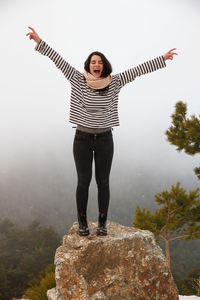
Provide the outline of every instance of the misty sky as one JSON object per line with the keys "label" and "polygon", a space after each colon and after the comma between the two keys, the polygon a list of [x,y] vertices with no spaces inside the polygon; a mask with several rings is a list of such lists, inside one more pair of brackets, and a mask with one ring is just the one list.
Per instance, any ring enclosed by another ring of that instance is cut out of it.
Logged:
{"label": "misty sky", "polygon": [[52,61],[34,50],[36,43],[25,36],[29,30],[27,26],[34,27],[40,37],[64,57],[69,63],[80,71],[83,71],[83,64],[89,53],[95,50],[103,52],[111,62],[113,67],[113,74],[120,72],[163,54],[176,46],[178,54],[173,61],[168,61],[166,68],[139,78],[124,87],[119,95],[119,105],[120,127],[116,127],[113,132],[115,143],[115,155],[113,165],[113,172],[118,171],[119,165],[125,174],[126,167],[130,169],[137,162],[152,168],[161,167],[172,172],[178,168],[180,173],[189,172],[194,179],[195,185],[197,181],[192,170],[199,163],[197,157],[190,157],[176,152],[175,147],[170,145],[166,140],[164,133],[170,124],[175,103],[181,100],[188,103],[188,115],[194,114],[198,116],[200,112],[199,95],[200,62],[199,58],[200,48],[199,36],[200,22],[200,2],[196,0],[169,0],[165,1],[153,0],[103,0],[99,2],[90,0],[42,0],[0,0],[1,62],[1,71],[0,129],[1,143],[0,160],[2,176],[33,164],[34,168],[46,167],[53,160],[59,160],[73,165],[72,148],[74,130],[68,120],[69,116],[70,86],[60,70],[56,68]]}

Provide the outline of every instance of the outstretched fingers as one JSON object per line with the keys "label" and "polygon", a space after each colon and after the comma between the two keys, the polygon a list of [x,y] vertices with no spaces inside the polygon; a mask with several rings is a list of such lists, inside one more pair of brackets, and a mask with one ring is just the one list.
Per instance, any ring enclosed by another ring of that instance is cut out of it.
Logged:
{"label": "outstretched fingers", "polygon": [[35,31],[32,27],[28,26],[28,28],[30,28],[33,32],[34,34],[35,32]]}
{"label": "outstretched fingers", "polygon": [[28,35],[30,40],[33,39],[35,40],[35,38],[37,35],[36,30],[35,32],[34,28],[30,27],[30,26],[27,27],[32,30],[31,31],[30,33],[29,31],[26,35],[27,37]]}
{"label": "outstretched fingers", "polygon": [[168,51],[170,52],[177,49],[178,48],[174,48],[170,50]]}
{"label": "outstretched fingers", "polygon": [[28,26],[29,30],[30,29],[32,30],[25,35],[30,37],[28,38],[31,40],[32,39],[37,43],[39,43],[41,39],[40,38],[36,31],[32,27]]}
{"label": "outstretched fingers", "polygon": [[178,48],[174,48],[168,51],[168,53],[172,55],[177,55],[179,54],[175,52],[171,52],[173,51],[177,49]]}
{"label": "outstretched fingers", "polygon": [[31,35],[35,33],[36,33],[34,29],[32,27],[28,26],[28,28],[29,28],[33,31],[28,33],[27,32],[26,36],[30,35],[30,39],[31,39]]}
{"label": "outstretched fingers", "polygon": [[178,48],[174,48],[168,51],[168,52],[163,55],[165,61],[166,60],[173,60],[174,56],[174,55],[178,55],[178,53],[174,52],[172,52]]}

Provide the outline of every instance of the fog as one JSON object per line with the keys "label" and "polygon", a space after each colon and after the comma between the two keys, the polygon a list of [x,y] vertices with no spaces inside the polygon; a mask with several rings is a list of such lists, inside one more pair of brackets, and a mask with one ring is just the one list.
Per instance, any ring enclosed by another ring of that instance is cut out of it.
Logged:
{"label": "fog", "polygon": [[[35,42],[26,38],[26,33],[30,31],[27,26],[33,27],[43,39],[79,71],[83,71],[84,62],[90,52],[96,50],[103,52],[112,63],[114,74],[163,54],[176,46],[178,54],[173,61],[167,61],[167,68],[142,76],[123,88],[119,97],[119,106],[120,126],[113,129],[115,151],[111,176],[111,194],[110,217],[123,223],[130,223],[137,202],[149,208],[152,204],[154,194],[180,181],[186,189],[196,188],[199,184],[192,169],[199,164],[199,157],[178,153],[173,146],[168,143],[164,134],[170,125],[175,103],[180,100],[187,103],[189,116],[193,114],[199,116],[200,66],[199,58],[200,48],[199,37],[200,19],[200,2],[193,0],[170,0],[166,1],[150,0],[115,0],[97,2],[89,0],[84,1],[76,0],[43,1],[1,0],[0,5],[1,49],[1,77],[0,126],[1,146],[0,157],[1,213],[0,217],[11,216],[17,220],[18,216],[27,221],[31,218],[37,218],[40,211],[47,224],[50,217],[47,212],[54,213],[51,217],[63,220],[65,218],[75,219],[75,198],[76,176],[72,152],[73,138],[75,130],[69,122],[70,85],[50,59],[35,51]],[[91,218],[97,210],[96,187],[93,179],[91,186],[88,210]],[[27,206],[30,210],[27,215]]]}

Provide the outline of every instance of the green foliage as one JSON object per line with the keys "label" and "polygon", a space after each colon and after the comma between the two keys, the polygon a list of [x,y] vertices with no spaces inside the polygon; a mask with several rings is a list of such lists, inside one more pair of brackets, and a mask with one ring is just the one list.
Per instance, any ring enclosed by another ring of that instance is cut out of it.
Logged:
{"label": "green foliage", "polygon": [[200,167],[196,167],[194,170],[194,171],[197,176],[199,180],[200,178]]}
{"label": "green foliage", "polygon": [[166,236],[171,240],[178,238],[189,239],[200,238],[200,226],[196,223],[200,221],[200,216],[199,212],[200,206],[200,195],[199,193],[200,189],[198,188],[192,191],[187,194],[185,190],[181,187],[179,182],[174,186],[172,185],[170,192],[164,191],[155,195],[155,201],[163,207],[156,210],[154,214],[144,208],[142,209],[138,206],[137,206],[134,217],[133,226],[143,229],[147,229],[153,232],[156,238],[165,240]]}
{"label": "green foliage", "polygon": [[[181,101],[180,101],[176,103],[175,108],[175,113],[171,115],[172,119],[172,124],[166,132],[167,138],[170,143],[178,147],[175,149],[179,151],[184,150],[188,155],[193,155],[200,152],[200,119],[196,117],[193,114],[190,118],[186,118],[187,111],[187,107],[186,104]],[[196,167],[194,170],[196,175],[200,180],[200,167]]]}
{"label": "green foliage", "polygon": [[136,227],[144,230],[148,230],[152,231],[156,235],[157,224],[155,223],[154,219],[155,219],[153,215],[151,214],[150,210],[146,210],[145,208],[141,209],[137,204],[134,219],[134,224],[133,222],[134,227]]}
{"label": "green foliage", "polygon": [[197,296],[200,296],[200,275],[198,278],[194,280],[194,282],[195,288],[197,292]]}
{"label": "green foliage", "polygon": [[196,268],[198,269],[194,269],[188,273],[187,277],[182,279],[179,284],[179,288],[181,292],[181,294],[188,295],[195,295],[200,296],[200,284],[199,286],[200,280],[200,268]]}
{"label": "green foliage", "polygon": [[176,186],[172,186],[170,191],[163,191],[155,195],[155,200],[159,206],[162,206],[158,209],[156,209],[153,215],[149,210],[141,209],[138,205],[135,212],[133,223],[133,226],[138,228],[152,231],[156,237],[157,241],[161,239],[165,242],[166,254],[168,266],[170,267],[170,257],[169,242],[178,239],[191,240],[196,238],[200,239],[200,227],[198,222],[200,221],[200,199],[199,188],[192,190],[188,193],[181,187],[179,181]]}
{"label": "green foliage", "polygon": [[42,271],[39,276],[40,279],[34,278],[33,280],[29,282],[30,288],[27,290],[25,294],[25,298],[27,298],[31,300],[48,300],[47,295],[47,291],[50,289],[55,287],[56,286],[55,277],[55,268],[53,264],[51,264],[44,270],[46,271]]}
{"label": "green foliage", "polygon": [[28,281],[38,275],[40,271],[53,261],[56,249],[60,242],[59,236],[55,233],[51,227],[47,228],[42,228],[39,223],[35,221],[27,226],[15,226],[10,220],[6,219],[0,223],[0,294],[2,295],[2,299],[7,300],[12,299],[12,297],[20,297],[27,288]]}

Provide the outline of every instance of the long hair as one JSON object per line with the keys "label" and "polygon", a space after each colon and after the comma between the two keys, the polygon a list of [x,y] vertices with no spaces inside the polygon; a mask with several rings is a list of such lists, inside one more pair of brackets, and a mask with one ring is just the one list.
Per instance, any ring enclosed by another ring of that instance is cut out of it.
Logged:
{"label": "long hair", "polygon": [[101,77],[106,77],[111,74],[112,70],[112,67],[110,63],[106,57],[102,53],[98,51],[95,51],[91,53],[86,60],[84,64],[84,68],[86,71],[90,73],[90,62],[93,55],[97,55],[100,56],[103,64],[103,68],[102,72]]}

